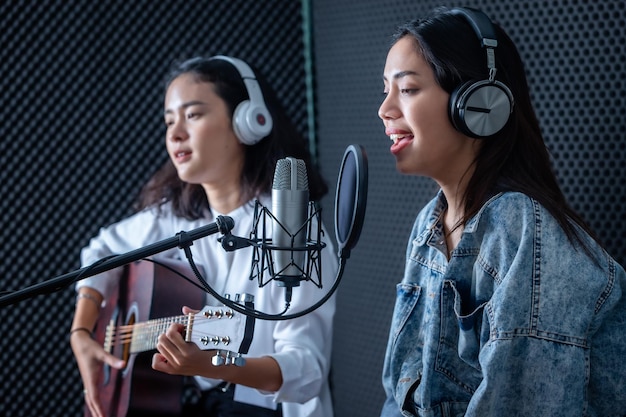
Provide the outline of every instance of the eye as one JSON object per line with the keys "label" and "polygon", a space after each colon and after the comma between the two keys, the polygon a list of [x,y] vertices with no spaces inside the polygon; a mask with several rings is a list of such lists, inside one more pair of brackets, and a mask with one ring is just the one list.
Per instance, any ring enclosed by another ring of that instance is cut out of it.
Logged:
{"label": "eye", "polygon": [[388,94],[389,96],[390,85],[388,84],[390,84],[384,77],[383,79],[383,90],[382,95],[386,97]]}
{"label": "eye", "polygon": [[406,95],[412,95],[418,92],[420,90],[416,88],[405,88],[400,90],[401,94]]}

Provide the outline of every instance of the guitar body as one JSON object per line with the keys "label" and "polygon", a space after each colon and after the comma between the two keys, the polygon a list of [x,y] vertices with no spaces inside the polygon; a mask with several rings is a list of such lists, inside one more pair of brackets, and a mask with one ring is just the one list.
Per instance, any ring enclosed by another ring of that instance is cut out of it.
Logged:
{"label": "guitar body", "polygon": [[[107,326],[113,322],[116,326],[131,325],[157,318],[180,315],[182,306],[186,305],[195,308],[201,308],[205,302],[205,293],[201,290],[166,267],[150,261],[139,261],[127,265],[121,281],[119,293],[107,299],[95,329],[95,337],[100,343],[104,343]],[[151,360],[154,350],[138,353],[130,353],[130,343],[114,344],[111,353],[127,362],[125,369],[117,370],[105,365],[102,371],[99,393],[106,417],[123,417],[134,414],[160,416],[180,416],[182,409],[181,399],[185,377],[170,375],[151,369]],[[187,263],[179,260],[158,260],[193,280],[195,276]],[[92,417],[87,407],[85,407],[85,417]]]}

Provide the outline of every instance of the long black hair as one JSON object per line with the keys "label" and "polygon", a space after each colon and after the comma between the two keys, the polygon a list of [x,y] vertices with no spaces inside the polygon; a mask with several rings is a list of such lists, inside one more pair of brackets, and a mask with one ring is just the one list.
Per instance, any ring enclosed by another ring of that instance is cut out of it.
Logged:
{"label": "long black hair", "polygon": [[[558,184],[531,100],[523,63],[514,43],[500,26],[494,23],[498,44],[495,51],[497,74],[495,78],[509,87],[514,98],[513,112],[504,128],[492,136],[481,139],[482,144],[473,164],[474,168],[463,197],[464,205],[464,216],[459,224],[464,224],[473,217],[493,194],[500,191],[516,191],[521,192],[536,200],[545,207],[558,222],[571,242],[577,241],[587,248],[573,223],[577,224],[597,241],[594,234],[584,221],[568,204]],[[414,20],[399,27],[393,37],[392,45],[402,38],[409,36],[414,37],[416,50],[430,65],[434,72],[437,83],[450,95],[461,84],[471,80],[483,80],[488,78],[486,53],[469,22],[463,17],[450,12],[447,7],[439,7],[424,19]]]}
{"label": "long black hair", "polygon": [[[306,140],[289,118],[275,94],[261,74],[252,66],[264,97],[265,103],[273,119],[273,128],[269,135],[253,145],[245,147],[244,165],[241,180],[243,202],[270,192],[276,164],[278,160],[289,156],[304,160],[307,168],[310,200],[318,201],[328,192],[328,188],[318,169],[313,163]],[[202,218],[209,207],[209,202],[201,185],[184,182],[179,178],[172,161],[168,158],[165,164],[157,171],[143,188],[133,208],[140,210],[146,207],[171,202],[175,214],[190,219]],[[227,60],[196,57],[187,60],[174,62],[165,80],[165,92],[174,79],[184,74],[193,74],[199,81],[212,84],[217,95],[224,100],[228,108],[231,119],[238,104],[249,98],[244,83],[237,69]]]}

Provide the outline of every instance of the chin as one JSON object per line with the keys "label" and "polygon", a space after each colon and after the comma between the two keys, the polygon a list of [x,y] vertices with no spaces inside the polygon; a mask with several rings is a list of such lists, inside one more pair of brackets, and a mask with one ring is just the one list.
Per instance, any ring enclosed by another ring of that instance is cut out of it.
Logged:
{"label": "chin", "polygon": [[399,160],[397,160],[396,163],[396,170],[401,173],[404,174],[413,174],[415,173],[415,169],[411,166],[410,165]]}
{"label": "chin", "polygon": [[190,176],[185,172],[183,171],[178,171],[178,178],[182,181],[188,183],[192,183]]}
{"label": "chin", "polygon": [[398,164],[397,163],[396,168],[398,172],[404,175],[422,177],[430,177],[427,175],[422,171],[413,167],[409,167]]}

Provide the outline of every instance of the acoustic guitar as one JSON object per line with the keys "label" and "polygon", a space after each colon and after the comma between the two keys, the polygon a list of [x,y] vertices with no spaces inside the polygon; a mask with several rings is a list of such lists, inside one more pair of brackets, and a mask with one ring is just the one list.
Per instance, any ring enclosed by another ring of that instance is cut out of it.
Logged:
{"label": "acoustic guitar", "polygon": [[[144,261],[127,264],[119,288],[119,293],[107,299],[97,323],[94,336],[108,352],[126,361],[126,367],[118,370],[105,365],[102,371],[99,393],[106,417],[124,417],[130,415],[180,416],[182,409],[182,397],[184,386],[184,377],[162,373],[151,368],[151,359],[156,347],[158,336],[166,331],[171,323],[182,323],[185,327],[184,337],[186,341],[194,343],[203,350],[216,350],[216,355],[213,359],[213,365],[241,365],[244,361],[240,354],[247,353],[254,331],[254,319],[225,307],[204,307],[198,314],[180,315],[183,304],[195,308],[205,305],[205,292],[180,276],[195,277],[187,262],[175,260]],[[84,412],[86,417],[92,417],[89,409],[85,405]]]}

